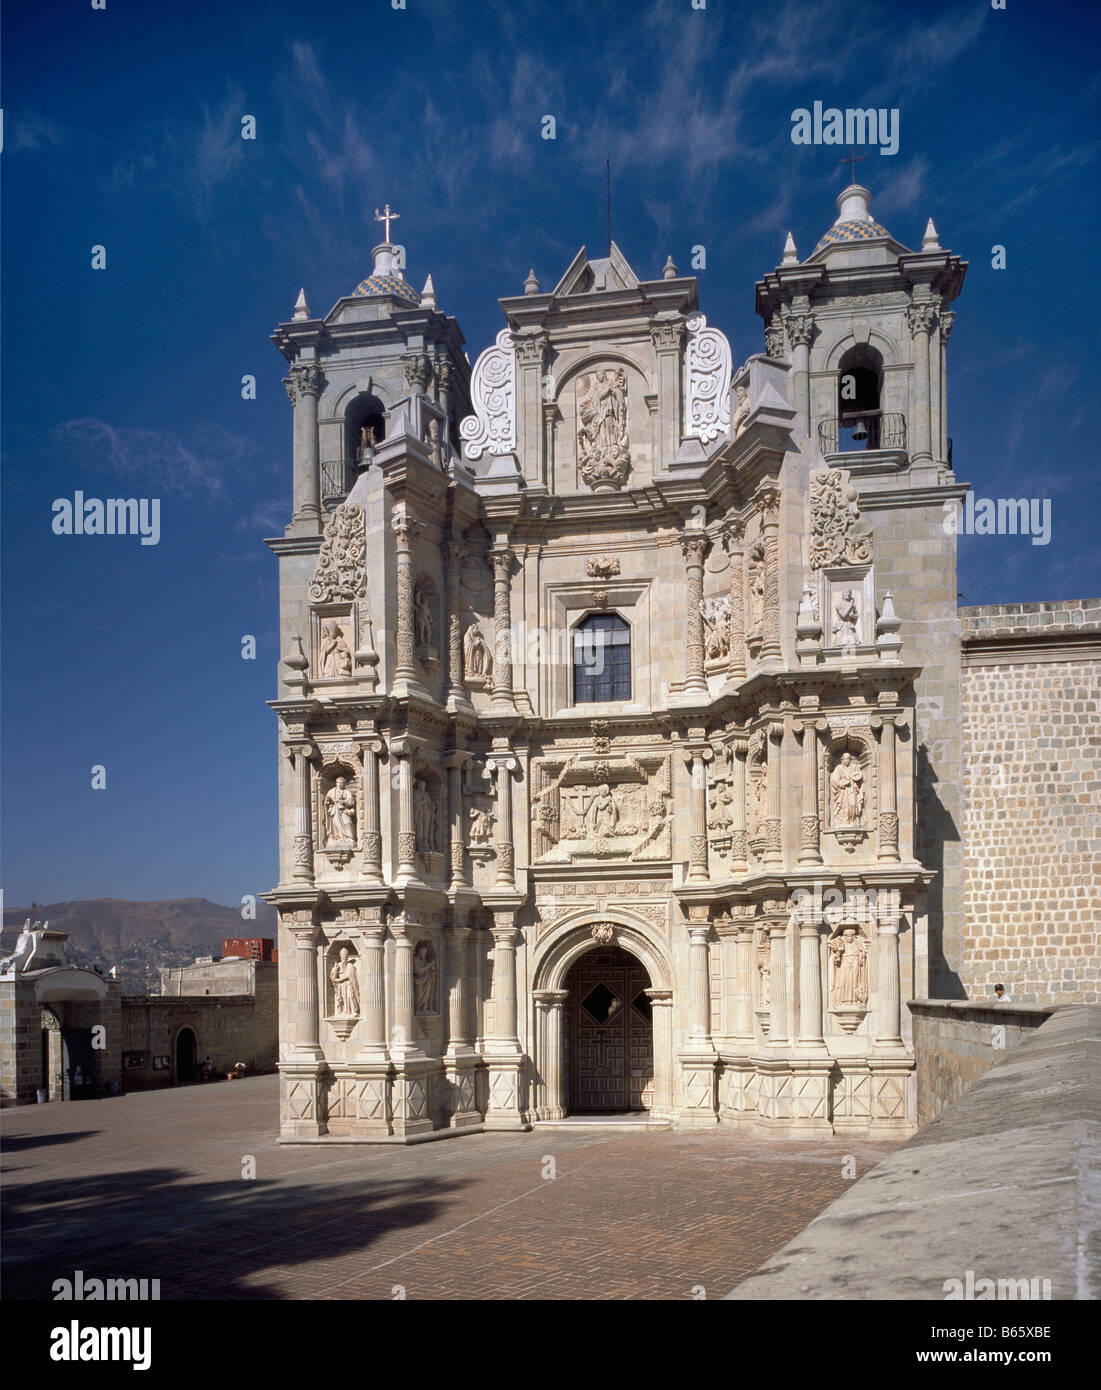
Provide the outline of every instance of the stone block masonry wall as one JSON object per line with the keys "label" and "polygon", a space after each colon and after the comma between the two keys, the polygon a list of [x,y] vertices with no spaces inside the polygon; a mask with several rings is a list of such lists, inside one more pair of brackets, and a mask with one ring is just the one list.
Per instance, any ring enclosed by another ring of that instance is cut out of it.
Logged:
{"label": "stone block masonry wall", "polygon": [[963,685],[965,896],[966,928],[962,977],[969,996],[989,996],[994,982],[1003,981],[1015,1002],[1086,1003],[1101,998],[1101,720],[1101,599],[962,609]]}
{"label": "stone block masonry wall", "polygon": [[[123,1084],[129,1090],[171,1085],[174,1080],[190,1080],[174,1076],[176,1038],[182,1027],[190,1028],[196,1036],[196,1059],[210,1055],[216,1075],[226,1073],[237,1061],[244,1061],[250,1073],[274,1070],[276,1057],[276,1016],[267,985],[262,1000],[253,995],[237,997],[127,998],[122,1002],[123,1052],[145,1054],[145,1064],[140,1067],[123,1066]],[[166,1055],[173,1060],[169,1068],[153,1069],[153,1057]]]}
{"label": "stone block masonry wall", "polygon": [[908,1005],[913,1021],[914,1052],[917,1065],[918,1124],[923,1126],[939,1116],[945,1107],[965,1093],[986,1071],[1003,1060],[1024,1038],[1050,1018],[1052,1006],[997,1004],[973,1004],[957,1000],[913,1000]]}

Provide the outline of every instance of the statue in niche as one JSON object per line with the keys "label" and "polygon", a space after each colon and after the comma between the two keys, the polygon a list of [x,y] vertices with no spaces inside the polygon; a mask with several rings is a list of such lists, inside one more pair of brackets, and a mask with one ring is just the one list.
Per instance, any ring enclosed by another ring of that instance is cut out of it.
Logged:
{"label": "statue in niche", "polygon": [[491,655],[478,624],[474,623],[468,627],[465,639],[465,668],[467,676],[482,679],[491,678],[493,664]]}
{"label": "statue in niche", "polygon": [[709,828],[720,831],[727,831],[733,824],[733,808],[734,796],[733,792],[727,783],[721,782],[713,785],[709,800],[711,815],[709,823]]}
{"label": "statue in niche", "polygon": [[835,605],[836,620],[833,626],[834,645],[843,649],[855,649],[859,640],[857,627],[859,616],[859,610],[852,589],[846,589]]}
{"label": "statue in niche", "polygon": [[754,547],[749,556],[749,580],[751,625],[752,631],[759,631],[763,625],[765,601],[765,567],[763,546],[759,545]]}
{"label": "statue in niche", "polygon": [[414,596],[414,620],[416,641],[419,646],[428,647],[432,645],[433,635],[433,621],[431,607],[427,598],[422,588],[417,587]]}
{"label": "statue in niche", "polygon": [[333,622],[322,626],[321,673],[324,678],[339,678],[352,676],[352,656],[342,630],[336,623]]}
{"label": "statue in niche", "polygon": [[767,774],[765,765],[761,763],[760,772],[755,785],[755,813],[756,825],[762,831],[767,819]]}
{"label": "statue in niche", "polygon": [[419,852],[424,853],[434,852],[437,847],[438,821],[438,810],[436,802],[420,779],[415,783],[413,813],[414,831]]}
{"label": "statue in niche", "polygon": [[579,471],[589,486],[605,485],[620,486],[626,481],[629,459],[627,396],[627,382],[624,369],[603,370],[579,377],[577,388],[577,455]]}
{"label": "statue in niche", "polygon": [[765,947],[759,951],[758,956],[759,1002],[758,1007],[763,1009],[770,1007],[770,957],[769,948]]}
{"label": "statue in niche", "polygon": [[413,979],[415,1012],[421,1014],[434,1013],[436,1009],[437,989],[437,962],[435,953],[430,942],[422,939],[417,945],[413,954]]}
{"label": "statue in niche", "polygon": [[440,437],[440,425],[438,420],[431,418],[428,423],[428,441],[429,451],[434,464],[440,471],[444,471],[445,465],[443,444]]}
{"label": "statue in niche", "polygon": [[348,787],[346,777],[339,776],[333,788],[327,794],[324,801],[326,840],[326,847],[341,844],[355,844],[356,803],[354,794]]}
{"label": "statue in niche", "polygon": [[471,844],[488,844],[492,833],[492,829],[495,817],[491,810],[472,806],[469,810],[469,839]]}
{"label": "statue in niche", "polygon": [[731,437],[735,439],[744,431],[746,420],[750,412],[748,387],[740,384],[736,389],[737,404],[731,424]]}
{"label": "statue in niche", "polygon": [[599,839],[618,834],[619,809],[608,783],[602,783],[588,803],[585,812],[586,825],[592,837]]}
{"label": "statue in niche", "polygon": [[830,776],[833,825],[841,826],[853,826],[862,824],[865,805],[864,774],[859,762],[850,752],[845,751]]}
{"label": "statue in niche", "polygon": [[358,977],[355,960],[351,956],[348,947],[341,947],[337,960],[330,971],[330,979],[334,988],[334,1015],[340,1017],[351,1017],[358,1016],[360,1009],[360,997]]}
{"label": "statue in niche", "polygon": [[868,997],[867,968],[868,947],[866,941],[855,926],[846,926],[840,936],[836,937],[829,946],[835,969],[831,1001],[834,1007],[866,1005]]}

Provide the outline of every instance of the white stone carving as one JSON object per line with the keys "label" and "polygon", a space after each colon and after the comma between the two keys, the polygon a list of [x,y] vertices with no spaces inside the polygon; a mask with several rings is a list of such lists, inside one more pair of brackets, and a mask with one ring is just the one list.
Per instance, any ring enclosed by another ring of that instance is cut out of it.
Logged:
{"label": "white stone carving", "polygon": [[417,944],[413,954],[413,973],[414,1005],[416,1014],[432,1014],[438,1012],[438,964],[435,951],[430,941],[422,940]]}
{"label": "white stone carving", "polygon": [[352,656],[342,630],[336,622],[322,624],[321,661],[321,677],[326,678],[337,678],[350,677],[352,673]]}
{"label": "white stone carving", "polygon": [[366,552],[365,516],[361,506],[351,503],[343,503],[336,508],[325,524],[323,537],[314,574],[308,589],[309,600],[313,603],[360,599],[366,592],[365,556]]}
{"label": "white stone carving", "polygon": [[506,327],[498,333],[495,346],[485,349],[477,359],[471,379],[471,395],[475,413],[463,419],[460,425],[460,434],[464,441],[464,455],[471,460],[478,460],[485,451],[495,455],[509,454],[516,450],[515,385],[515,360],[510,331]]}
{"label": "white stone carving", "polygon": [[862,826],[865,806],[864,774],[860,764],[850,751],[845,751],[830,775],[832,825],[841,827]]}
{"label": "white stone carving", "polygon": [[830,942],[830,952],[834,966],[833,983],[831,991],[831,1005],[834,1009],[866,1005],[868,998],[867,960],[868,956],[867,941],[852,924],[843,927],[840,934]]}
{"label": "white stone carving", "polygon": [[855,528],[860,516],[857,490],[847,483],[841,470],[829,470],[812,476],[810,484],[810,504],[811,536],[809,546],[811,567],[815,569],[838,563],[857,564],[871,559],[871,535],[856,533]]}
{"label": "white stone carving", "polygon": [[835,604],[835,619],[832,630],[835,646],[844,649],[854,649],[859,643],[858,623],[860,615],[859,608],[852,589],[845,589]]}
{"label": "white stone carving", "polygon": [[627,382],[624,369],[602,370],[580,376],[576,388],[577,412],[577,465],[582,478],[592,488],[620,488],[626,481],[631,467],[628,431]]}
{"label": "white stone carving", "polygon": [[492,656],[478,624],[473,622],[467,629],[464,642],[464,667],[468,684],[476,682],[483,685],[491,680],[493,665]]}
{"label": "white stone carving", "polygon": [[685,351],[686,392],[685,397],[685,435],[698,437],[705,445],[728,431],[731,425],[730,406],[730,388],[732,365],[730,345],[724,334],[713,328],[708,328],[705,315],[697,315],[686,322],[687,335]]}
{"label": "white stone carving", "polygon": [[348,788],[346,778],[338,776],[334,787],[326,795],[324,804],[325,818],[326,847],[355,844],[356,801],[354,793]]}
{"label": "white stone carving", "polygon": [[330,977],[334,991],[334,1015],[338,1017],[357,1017],[360,1009],[360,993],[356,964],[347,947],[341,947],[338,960],[334,964],[330,972]]}

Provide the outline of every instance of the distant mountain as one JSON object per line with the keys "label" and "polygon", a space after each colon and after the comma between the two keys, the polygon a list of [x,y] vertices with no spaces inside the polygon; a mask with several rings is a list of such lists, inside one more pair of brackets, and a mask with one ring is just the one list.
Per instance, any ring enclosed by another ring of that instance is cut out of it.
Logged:
{"label": "distant mountain", "polygon": [[[113,899],[86,900],[34,905],[33,917],[69,934],[70,957],[78,964],[101,964],[106,970],[117,965],[120,975],[142,977],[147,969],[155,972],[161,965],[185,965],[200,955],[219,955],[223,938],[276,937],[277,918],[274,908],[258,900],[255,920],[242,920],[240,908],[224,906],[199,898],[145,902]],[[12,951],[18,932],[32,912],[29,907],[6,909],[3,914],[2,952]]]}

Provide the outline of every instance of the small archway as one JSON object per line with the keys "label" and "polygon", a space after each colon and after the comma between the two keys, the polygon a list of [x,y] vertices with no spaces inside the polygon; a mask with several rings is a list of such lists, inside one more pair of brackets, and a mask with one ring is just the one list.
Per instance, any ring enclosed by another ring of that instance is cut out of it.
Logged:
{"label": "small archway", "polygon": [[181,1027],[175,1041],[175,1084],[190,1084],[198,1079],[196,1062],[197,1056],[197,1041],[194,1031],[189,1027]]}
{"label": "small archway", "polygon": [[883,358],[876,348],[866,343],[858,343],[846,351],[838,366],[837,385],[838,448],[843,451],[880,448],[882,441],[882,410]]}
{"label": "small archway", "polygon": [[362,469],[369,460],[364,458],[364,450],[375,447],[383,441],[386,435],[386,416],[384,403],[379,397],[371,393],[362,393],[354,398],[346,407],[344,417],[344,432],[345,458],[355,471]]}

